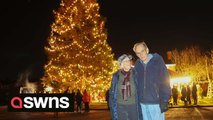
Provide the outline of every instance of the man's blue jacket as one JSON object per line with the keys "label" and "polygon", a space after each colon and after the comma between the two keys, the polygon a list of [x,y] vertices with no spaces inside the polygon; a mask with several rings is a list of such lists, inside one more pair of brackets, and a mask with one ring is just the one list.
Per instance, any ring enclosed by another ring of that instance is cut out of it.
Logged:
{"label": "man's blue jacket", "polygon": [[144,64],[139,58],[136,62],[135,65],[135,69],[137,72],[138,90],[139,102],[145,104],[158,104],[161,102],[168,102],[169,98],[170,98],[171,92],[170,83],[169,74],[162,57],[158,54],[156,53],[152,55],[152,57],[147,64]]}

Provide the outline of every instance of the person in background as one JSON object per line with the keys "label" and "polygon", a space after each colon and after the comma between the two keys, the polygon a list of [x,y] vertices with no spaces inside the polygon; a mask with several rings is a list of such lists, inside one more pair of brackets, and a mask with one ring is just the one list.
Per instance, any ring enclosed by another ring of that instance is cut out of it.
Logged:
{"label": "person in background", "polygon": [[193,83],[192,90],[192,97],[194,101],[194,105],[197,105],[197,88],[195,83]]}
{"label": "person in background", "polygon": [[176,86],[174,84],[172,90],[173,103],[174,105],[178,105],[177,101],[178,95],[178,91]]}
{"label": "person in background", "polygon": [[159,54],[155,53],[153,54],[149,53],[149,49],[145,42],[139,42],[141,43],[136,43],[133,48],[133,50],[137,56],[138,58],[136,62],[135,63],[135,69],[138,74],[137,73],[138,87],[138,91],[139,101],[141,106],[143,119],[146,120],[164,120],[165,118],[164,114],[168,109],[168,102],[170,98],[171,94],[171,92],[169,74],[163,59]]}
{"label": "person in background", "polygon": [[118,63],[120,67],[120,69],[116,72],[114,73],[112,78],[111,85],[109,93],[109,103],[112,120],[142,120],[142,117],[139,116],[142,114],[138,114],[142,112],[141,111],[138,102],[137,87],[136,72],[132,67],[131,61],[132,57],[133,56],[124,54],[118,58]]}
{"label": "person in background", "polygon": [[109,88],[106,92],[105,97],[106,102],[107,100],[107,109],[110,110],[109,103]]}
{"label": "person in background", "polygon": [[76,111],[81,113],[82,107],[82,95],[79,89],[78,88],[77,93],[75,98],[77,105],[76,109],[78,109]]}
{"label": "person in background", "polygon": [[186,94],[187,102],[190,106],[191,104],[191,89],[189,85],[187,85],[187,89]]}
{"label": "person in background", "polygon": [[88,92],[87,93],[86,88],[83,93],[83,101],[85,105],[85,112],[89,112],[90,111],[89,104],[90,100],[90,96]]}
{"label": "person in background", "polygon": [[187,105],[187,99],[186,101],[187,94],[187,90],[185,86],[186,85],[182,85],[181,94],[181,96],[182,94],[181,99],[184,103],[184,105]]}

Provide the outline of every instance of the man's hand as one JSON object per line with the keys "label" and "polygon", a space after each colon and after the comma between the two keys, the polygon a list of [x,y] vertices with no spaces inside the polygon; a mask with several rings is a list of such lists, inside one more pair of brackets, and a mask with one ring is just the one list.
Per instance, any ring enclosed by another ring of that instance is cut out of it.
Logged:
{"label": "man's hand", "polygon": [[164,101],[160,102],[160,105],[161,113],[166,112],[168,109],[168,102],[162,102]]}

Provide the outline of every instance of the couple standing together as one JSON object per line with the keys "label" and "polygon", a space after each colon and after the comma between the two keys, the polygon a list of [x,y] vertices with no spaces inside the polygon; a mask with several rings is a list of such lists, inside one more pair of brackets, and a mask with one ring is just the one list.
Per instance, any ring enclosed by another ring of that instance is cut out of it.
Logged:
{"label": "couple standing together", "polygon": [[139,59],[135,63],[134,68],[130,67],[132,66],[131,62],[132,56],[124,54],[118,58],[118,61],[120,68],[117,72],[113,74],[109,95],[109,99],[110,111],[112,116],[112,120],[165,120],[164,114],[168,109],[168,101],[171,95],[171,91],[168,71],[162,58],[159,54],[155,53],[153,54],[149,53],[149,50],[145,42],[141,42],[134,45],[133,50]]}

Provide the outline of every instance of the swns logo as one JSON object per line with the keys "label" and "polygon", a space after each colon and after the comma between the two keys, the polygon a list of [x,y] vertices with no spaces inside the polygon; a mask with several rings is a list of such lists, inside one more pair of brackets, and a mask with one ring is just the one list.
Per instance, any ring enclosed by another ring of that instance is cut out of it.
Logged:
{"label": "swns logo", "polygon": [[72,108],[71,105],[73,103],[70,98],[73,97],[69,94],[20,94],[16,95],[12,95],[9,97],[8,106],[8,111],[11,112],[67,112],[71,111]]}

